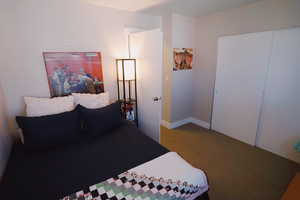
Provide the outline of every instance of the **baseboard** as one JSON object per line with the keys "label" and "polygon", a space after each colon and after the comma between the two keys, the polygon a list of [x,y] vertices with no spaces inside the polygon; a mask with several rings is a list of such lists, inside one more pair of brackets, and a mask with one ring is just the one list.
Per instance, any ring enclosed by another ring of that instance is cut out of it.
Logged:
{"label": "baseboard", "polygon": [[210,123],[204,121],[191,117],[190,120],[190,122],[202,127],[208,129],[210,129]]}
{"label": "baseboard", "polygon": [[167,121],[163,120],[161,120],[161,125],[165,127],[166,128],[171,129],[170,126],[171,128],[171,123]]}
{"label": "baseboard", "polygon": [[173,129],[181,126],[185,124],[190,123],[189,118],[186,119],[174,122],[170,122],[163,120],[161,121],[161,125],[169,129]]}
{"label": "baseboard", "polygon": [[187,118],[186,119],[174,122],[170,122],[163,120],[161,121],[161,125],[169,129],[173,129],[181,126],[185,124],[192,123],[194,124],[202,127],[208,129],[210,128],[210,124],[207,122],[191,117]]}

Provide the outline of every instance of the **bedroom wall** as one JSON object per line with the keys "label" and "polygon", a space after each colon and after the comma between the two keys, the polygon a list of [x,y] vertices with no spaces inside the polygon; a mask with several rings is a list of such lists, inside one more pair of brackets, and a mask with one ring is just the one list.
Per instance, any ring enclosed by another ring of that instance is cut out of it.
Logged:
{"label": "bedroom wall", "polygon": [[[172,71],[173,75],[172,84],[172,103],[171,101],[172,109],[171,107],[172,115],[171,122],[181,121],[187,118],[191,117],[192,113],[193,95],[193,68],[192,70],[188,70]],[[183,16],[184,15],[172,14],[172,44],[173,48],[193,48],[195,52],[194,51],[195,56],[197,53],[195,47],[196,47],[195,42],[195,30],[196,32],[195,26],[196,21],[194,18]],[[173,62],[172,65],[173,68]]]}
{"label": "bedroom wall", "polygon": [[[8,37],[13,37],[15,32],[13,27],[14,17],[11,13],[14,9],[14,3],[8,1],[4,1],[6,2],[1,2],[0,13],[0,27],[1,25],[0,34],[0,90],[0,181],[3,174],[10,151],[11,141],[11,137],[8,130],[7,115],[7,109],[2,86],[1,83],[3,70],[3,66],[7,64],[8,59],[5,57],[10,57],[11,52],[14,46],[14,42],[12,40],[10,44],[7,40]],[[7,18],[11,20],[10,23],[6,23]],[[9,32],[11,32],[10,34],[9,36]]]}
{"label": "bedroom wall", "polygon": [[163,87],[162,108],[162,120],[167,122],[171,122],[172,97],[172,79],[173,81],[172,72],[172,65],[173,61],[172,46],[172,13],[169,9],[162,16],[162,20],[163,42]]}
{"label": "bedroom wall", "polygon": [[7,26],[7,30],[3,30],[5,36],[0,39],[1,44],[0,48],[1,52],[0,66],[1,68],[0,81],[6,94],[6,100],[8,109],[9,123],[10,131],[15,132],[15,124],[14,116],[24,113],[23,96],[28,96],[49,97],[49,91],[45,68],[42,55],[42,51],[100,51],[102,55],[105,91],[109,91],[114,100],[117,94],[115,80],[115,58],[126,57],[127,53],[126,39],[123,33],[125,27],[138,27],[146,30],[149,29],[160,28],[161,22],[159,17],[148,16],[96,6],[84,0],[53,0],[49,1],[39,0],[28,0],[24,1],[10,0],[3,7],[1,3],[0,13],[8,11],[10,16],[5,18],[4,26]]}
{"label": "bedroom wall", "polygon": [[246,33],[253,32],[258,32],[300,26],[300,0],[264,0],[241,7],[229,10],[212,15],[198,18],[197,21],[196,40],[197,46],[197,53],[195,66],[193,71],[194,75],[193,86],[194,95],[193,114],[194,117],[207,122],[210,122],[212,104],[213,102],[213,91],[216,72],[217,56],[217,41],[220,36]]}
{"label": "bedroom wall", "polygon": [[195,50],[195,24],[196,22],[194,18],[181,15],[177,14],[173,14],[171,10],[167,10],[162,17],[162,28],[164,35],[164,85],[163,108],[163,112],[162,125],[172,128],[173,124],[191,117],[192,115],[193,92],[192,90],[193,70],[173,71],[173,64],[174,66],[173,57],[173,48],[193,48]]}
{"label": "bedroom wall", "polygon": [[7,120],[6,109],[5,104],[3,91],[1,85],[0,86],[0,181],[4,171],[9,154],[10,150],[11,140],[10,136],[8,132],[8,127]]}

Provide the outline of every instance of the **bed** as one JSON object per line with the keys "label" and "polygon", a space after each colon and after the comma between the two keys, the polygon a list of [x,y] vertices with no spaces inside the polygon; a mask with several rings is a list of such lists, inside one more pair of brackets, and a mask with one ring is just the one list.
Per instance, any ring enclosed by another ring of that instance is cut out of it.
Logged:
{"label": "bed", "polygon": [[[7,168],[0,185],[0,198],[13,200],[17,199],[46,200],[50,200],[59,199],[82,189],[110,178],[158,157],[168,152],[168,150],[143,134],[130,122],[123,121],[121,127],[108,134],[97,139],[83,138],[78,142],[61,147],[49,150],[37,152],[24,151],[23,145],[19,144],[14,145],[8,164]],[[209,199],[206,191],[197,199]]]}
{"label": "bed", "polygon": [[[21,129],[25,143],[14,143],[6,170],[0,183],[0,198],[12,200],[28,199],[33,200],[138,200],[182,200],[209,199],[207,178],[204,172],[191,166],[176,153],[168,150],[144,134],[132,123],[121,118],[119,102],[111,103],[107,92],[96,94],[88,94],[90,91],[77,91],[83,87],[72,86],[72,84],[79,83],[83,76],[83,71],[87,80],[97,83],[102,77],[94,78],[86,69],[69,71],[69,67],[58,67],[56,69],[58,75],[64,75],[67,88],[75,90],[60,91],[55,93],[59,94],[57,98],[46,98],[24,97],[26,108],[26,116],[17,116],[16,121]],[[65,89],[65,87],[50,88],[54,84],[49,84],[50,89]],[[94,69],[100,70],[99,66]]]}

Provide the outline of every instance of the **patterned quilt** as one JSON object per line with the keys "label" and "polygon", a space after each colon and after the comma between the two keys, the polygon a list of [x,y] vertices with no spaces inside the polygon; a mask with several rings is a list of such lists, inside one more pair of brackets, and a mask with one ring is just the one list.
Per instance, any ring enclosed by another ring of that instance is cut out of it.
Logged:
{"label": "patterned quilt", "polygon": [[170,179],[166,180],[162,178],[158,179],[153,177],[148,177],[144,175],[138,175],[135,173],[126,172],[121,174],[116,177],[111,178],[101,183],[93,185],[80,191],[65,197],[60,200],[128,200],[185,200],[189,198],[193,194],[199,192],[200,186],[191,185],[186,182],[177,181],[173,181]]}

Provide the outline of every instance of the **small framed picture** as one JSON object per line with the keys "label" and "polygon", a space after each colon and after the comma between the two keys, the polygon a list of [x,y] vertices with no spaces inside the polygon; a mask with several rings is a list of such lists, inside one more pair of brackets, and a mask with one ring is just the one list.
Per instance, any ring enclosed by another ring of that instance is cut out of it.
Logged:
{"label": "small framed picture", "polygon": [[173,71],[184,70],[188,70],[192,69],[193,61],[193,49],[191,48],[174,48],[174,64]]}

